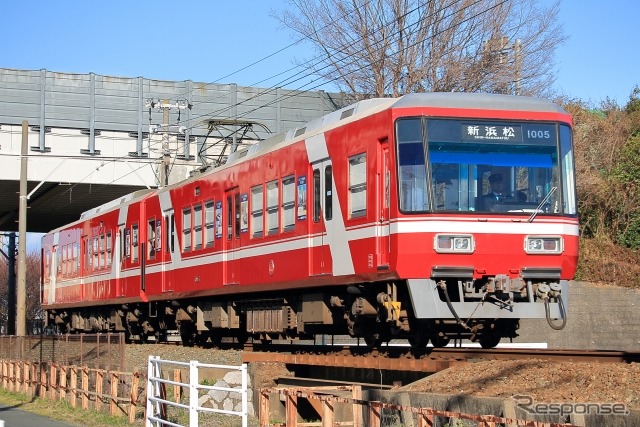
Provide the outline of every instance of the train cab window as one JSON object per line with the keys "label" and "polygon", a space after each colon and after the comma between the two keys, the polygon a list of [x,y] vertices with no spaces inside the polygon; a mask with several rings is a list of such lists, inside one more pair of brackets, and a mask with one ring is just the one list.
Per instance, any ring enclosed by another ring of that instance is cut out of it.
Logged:
{"label": "train cab window", "polygon": [[282,179],[282,213],[283,231],[293,231],[295,224],[295,176],[290,176]]}
{"label": "train cab window", "polygon": [[193,207],[193,225],[194,223],[193,231],[194,249],[197,250],[202,249],[202,236],[203,232],[202,227],[202,206],[203,205],[199,204]]}
{"label": "train cab window", "polygon": [[138,262],[139,252],[139,228],[138,224],[134,224],[133,226],[132,224],[132,246],[132,262]]}
{"label": "train cab window", "polygon": [[267,225],[268,229],[267,234],[275,234],[279,231],[278,204],[279,197],[278,180],[267,183]]}
{"label": "train cab window", "polygon": [[398,166],[400,201],[400,209],[404,212],[419,212],[428,210],[429,204],[427,185],[427,179],[425,159],[425,149],[423,144],[422,127],[422,122],[420,118],[405,119],[398,120],[396,130],[396,136],[398,148]]}
{"label": "train cab window", "polygon": [[325,218],[326,221],[332,220],[332,199],[333,201],[332,192],[332,166],[328,164],[325,168]]}
{"label": "train cab window", "polygon": [[147,246],[147,260],[155,259],[156,253],[156,223],[155,218],[148,220],[147,237],[148,241]]}
{"label": "train cab window", "polygon": [[313,174],[313,222],[318,223],[320,219],[321,205],[321,190],[320,183],[321,185],[320,176],[320,169],[314,169]]}
{"label": "train cab window", "polygon": [[366,176],[366,154],[364,153],[349,158],[349,214],[350,218],[361,217],[366,215],[366,195],[367,191]]}
{"label": "train cab window", "polygon": [[182,226],[183,248],[183,252],[187,252],[191,250],[192,243],[191,240],[191,214],[192,216],[191,208],[187,208],[183,210]]}
{"label": "train cab window", "polygon": [[206,248],[214,246],[214,201],[213,200],[205,202],[205,216],[204,220],[205,224],[205,244]]}
{"label": "train cab window", "polygon": [[254,238],[258,237],[262,237],[264,224],[263,222],[264,218],[263,207],[263,186],[259,185],[251,188],[251,234]]}

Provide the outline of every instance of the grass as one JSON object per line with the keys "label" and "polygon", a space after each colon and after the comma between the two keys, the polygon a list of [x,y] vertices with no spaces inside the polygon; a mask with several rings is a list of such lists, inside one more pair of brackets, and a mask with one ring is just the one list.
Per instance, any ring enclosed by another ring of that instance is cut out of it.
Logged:
{"label": "grass", "polygon": [[142,425],[142,418],[133,424],[129,424],[126,417],[116,417],[103,413],[92,410],[84,410],[81,408],[72,408],[69,403],[65,401],[34,398],[30,398],[25,394],[10,392],[0,388],[0,403],[24,411],[33,413],[44,416],[51,419],[62,421],[71,425],[99,427],[138,426]]}

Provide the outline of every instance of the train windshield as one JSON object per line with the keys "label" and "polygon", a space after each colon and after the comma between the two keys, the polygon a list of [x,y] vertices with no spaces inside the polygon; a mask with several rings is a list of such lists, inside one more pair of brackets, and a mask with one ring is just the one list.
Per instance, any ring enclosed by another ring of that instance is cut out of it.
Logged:
{"label": "train windshield", "polygon": [[530,215],[534,213],[565,214],[574,215],[577,211],[575,192],[573,153],[570,128],[562,124],[534,122],[509,122],[471,119],[467,120],[410,118],[398,120],[397,133],[399,175],[400,209],[406,213],[431,211],[504,213]]}

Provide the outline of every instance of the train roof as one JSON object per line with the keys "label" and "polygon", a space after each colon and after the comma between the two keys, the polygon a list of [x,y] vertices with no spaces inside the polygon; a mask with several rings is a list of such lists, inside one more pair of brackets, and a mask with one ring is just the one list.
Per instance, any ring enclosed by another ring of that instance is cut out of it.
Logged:
{"label": "train roof", "polygon": [[420,93],[408,94],[401,97],[391,106],[393,108],[428,107],[451,108],[458,108],[492,110],[531,111],[567,114],[566,111],[556,104],[549,100],[540,98],[508,95],[480,93],[447,92],[445,93]]}

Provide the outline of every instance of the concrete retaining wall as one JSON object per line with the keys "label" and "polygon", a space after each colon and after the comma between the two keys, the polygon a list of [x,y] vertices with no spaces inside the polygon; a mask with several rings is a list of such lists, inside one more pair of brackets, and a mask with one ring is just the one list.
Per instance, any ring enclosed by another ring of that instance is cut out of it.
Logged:
{"label": "concrete retaining wall", "polygon": [[513,342],[546,342],[550,348],[590,349],[640,351],[640,289],[631,289],[580,282],[574,282],[570,284],[569,298],[568,319],[566,327],[560,331],[555,331],[548,326],[546,320],[521,320],[520,336]]}

